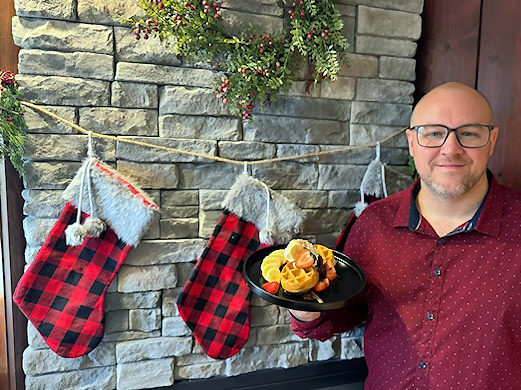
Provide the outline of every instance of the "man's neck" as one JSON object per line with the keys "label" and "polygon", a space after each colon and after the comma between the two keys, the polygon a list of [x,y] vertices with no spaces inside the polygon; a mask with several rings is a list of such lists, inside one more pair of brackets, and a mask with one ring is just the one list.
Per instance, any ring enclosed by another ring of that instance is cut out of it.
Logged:
{"label": "man's neck", "polygon": [[433,192],[422,182],[421,187],[416,200],[418,208],[423,218],[427,220],[440,237],[445,236],[459,226],[471,219],[479,207],[485,196],[488,190],[488,181],[486,173],[476,185],[464,194],[456,197],[443,197]]}

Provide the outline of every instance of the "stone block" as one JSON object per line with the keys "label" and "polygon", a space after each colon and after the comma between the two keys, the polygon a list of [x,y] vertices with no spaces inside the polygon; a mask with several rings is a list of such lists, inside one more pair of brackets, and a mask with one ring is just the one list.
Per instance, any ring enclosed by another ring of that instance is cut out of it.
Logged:
{"label": "stone block", "polygon": [[191,337],[158,337],[140,340],[121,342],[117,343],[116,350],[118,364],[127,363],[151,359],[157,359],[182,355],[191,353],[193,341]]}
{"label": "stone block", "polygon": [[177,206],[195,206],[199,205],[199,191],[195,190],[176,190],[172,191],[168,190],[161,191],[161,210],[163,214],[168,208],[174,208]]}
{"label": "stone block", "polygon": [[157,36],[152,35],[146,40],[136,40],[130,29],[126,27],[114,27],[115,36],[116,58],[118,62],[135,62],[151,64],[159,64],[176,66],[181,64],[180,59],[174,54],[175,44],[175,39],[162,39]]}
{"label": "stone block", "polygon": [[[26,139],[25,150],[26,157],[31,160],[71,160],[80,161],[84,159],[87,154],[88,148],[88,136],[84,135],[61,135],[39,134],[29,134]],[[93,143],[93,147],[97,156],[105,161],[115,161],[115,141],[104,139],[97,139]]]}
{"label": "stone block", "polygon": [[316,340],[309,340],[309,361],[321,361],[328,360],[334,358],[338,358],[340,350],[340,338],[336,336],[332,338],[323,342]]}
{"label": "stone block", "polygon": [[358,34],[366,34],[376,36],[384,36],[402,38],[406,38],[414,40],[418,40],[421,34],[421,19],[420,15],[407,12],[368,7],[362,5],[358,7]]}
{"label": "stone block", "polygon": [[[356,145],[373,144],[386,138],[396,133],[404,127],[392,126],[388,126],[364,124],[363,125],[355,124],[350,124],[350,137],[352,145]],[[407,139],[404,132],[402,134],[398,134],[392,138],[385,142],[385,146],[392,147],[407,147]]]}
{"label": "stone block", "polygon": [[328,199],[328,191],[308,190],[282,190],[278,192],[287,198],[300,208],[322,208],[327,207]]}
{"label": "stone block", "polygon": [[296,341],[302,340],[296,335],[292,332],[289,325],[275,325],[273,326],[262,327],[257,330],[257,345],[266,345],[281,344]]}
{"label": "stone block", "polygon": [[374,125],[378,124],[382,125],[407,126],[412,112],[412,106],[407,104],[375,103],[377,102],[358,102],[353,102],[352,117],[351,123],[358,124],[370,124]]}
{"label": "stone block", "polygon": [[132,180],[137,183],[143,188],[151,188],[155,189],[166,188],[170,189],[178,187],[179,177],[177,166],[170,164],[145,164],[123,161],[118,161],[117,168],[122,174],[127,176]]}
{"label": "stone block", "polygon": [[199,236],[205,238],[209,238],[215,229],[217,223],[223,211],[209,211],[201,210],[199,214],[199,219],[200,223],[199,228]]}
{"label": "stone block", "polygon": [[56,219],[38,218],[30,217],[26,217],[23,221],[23,227],[26,240],[29,245],[42,245],[46,238],[49,233],[56,222]]}
{"label": "stone block", "polygon": [[161,210],[161,215],[162,219],[183,218],[198,218],[199,208],[198,206],[176,206],[166,209],[162,207]]}
{"label": "stone block", "polygon": [[253,327],[269,326],[274,325],[278,323],[279,310],[278,306],[274,305],[268,305],[270,306],[258,307],[252,307],[250,310],[250,326]]}
{"label": "stone block", "polygon": [[79,113],[79,125],[85,128],[99,133],[129,136],[135,136],[139,135],[144,136],[158,136],[157,111],[149,109],[135,109],[104,107],[90,107],[88,108],[80,108]]}
{"label": "stone block", "polygon": [[[177,288],[173,289],[164,290],[162,296],[162,313],[163,317],[178,317],[179,315],[177,304],[176,304],[178,296],[182,288]],[[164,325],[163,328],[164,331]]]}
{"label": "stone block", "polygon": [[66,201],[61,198],[62,191],[48,190],[35,190],[23,189],[22,194],[25,201],[23,209],[23,213],[34,217],[53,218],[57,219],[63,210],[66,203]]}
{"label": "stone block", "polygon": [[366,170],[366,166],[346,165],[328,164],[319,165],[318,172],[319,170],[319,178],[318,189],[337,190],[359,189],[363,176]]}
{"label": "stone block", "polygon": [[379,78],[385,78],[399,80],[413,81],[416,79],[416,75],[415,71],[416,67],[416,60],[411,58],[407,58],[389,57],[381,56],[379,64]]}
{"label": "stone block", "polygon": [[222,210],[222,203],[224,199],[228,192],[228,190],[199,190],[199,202],[201,210]]}
{"label": "stone block", "polygon": [[235,164],[210,163],[208,164],[198,164],[180,163],[177,164],[179,171],[179,188],[186,189],[229,189],[233,184],[240,173],[242,173],[243,167]]}
{"label": "stone block", "polygon": [[175,266],[176,265],[168,264],[163,265],[145,266],[139,267],[122,265],[118,277],[118,292],[129,292],[148,291],[161,290],[167,288],[172,288],[177,286],[177,274]]}
{"label": "stone block", "polygon": [[321,90],[320,97],[328,99],[338,99],[351,100],[355,98],[356,79],[349,77],[339,77],[334,81],[323,81],[321,86]]}
{"label": "stone block", "polygon": [[220,362],[214,362],[208,363],[194,364],[176,367],[176,378],[181,379],[202,379],[222,375],[225,370],[226,364],[225,360]]}
{"label": "stone block", "polygon": [[271,368],[286,368],[293,367],[307,363],[307,346],[304,342],[295,343],[275,344],[264,346],[257,346],[248,348],[244,348],[237,354],[227,360],[227,365],[225,375],[231,376],[253,371]]}
{"label": "stone block", "polygon": [[354,339],[342,338],[341,341],[341,359],[347,360],[359,358],[364,356],[363,344],[363,340],[358,339]]}
{"label": "stone block", "polygon": [[196,260],[199,255],[202,251],[204,247],[205,241],[201,239],[175,239],[171,240],[153,240],[141,241],[136,248],[131,251],[125,261],[125,264],[138,266],[184,262],[188,262]]}
{"label": "stone block", "polygon": [[161,297],[161,293],[158,291],[146,291],[148,292],[125,293],[106,293],[105,307],[105,311],[118,310],[139,309],[159,307]]}
{"label": "stone block", "polygon": [[229,117],[191,116],[193,115],[161,115],[159,118],[159,133],[161,137],[185,138],[196,139],[223,140],[236,141],[240,139],[240,119]]}
{"label": "stone block", "polygon": [[281,189],[317,189],[318,179],[318,169],[316,164],[291,162],[274,162],[276,163],[264,164],[253,167],[253,176],[258,179],[265,182],[269,187],[276,190]]}
{"label": "stone block", "polygon": [[342,64],[339,71],[339,76],[359,77],[363,77],[372,78],[378,76],[378,58],[375,56],[351,53],[346,55],[346,63]]}
{"label": "stone block", "polygon": [[161,220],[160,224],[161,228],[161,238],[189,238],[198,236],[199,228],[199,220],[196,218],[177,218],[175,219],[165,219]]}
{"label": "stone block", "polygon": [[[313,154],[319,152],[320,150],[319,146],[315,145],[295,144],[282,144],[278,143],[276,156],[277,158],[282,157],[289,157],[301,155]],[[317,156],[311,156],[307,157],[302,157],[293,159],[287,161],[293,161],[301,163],[310,162],[317,162],[320,158]]]}
{"label": "stone block", "polygon": [[349,212],[344,209],[304,209],[304,221],[301,230],[302,234],[321,234],[341,231],[342,227],[341,224],[348,219]]}
{"label": "stone block", "polygon": [[118,62],[116,69],[116,81],[150,82],[152,80],[158,84],[163,84],[178,85],[192,87],[196,87],[211,88],[216,77],[216,73],[205,69],[187,68],[161,65],[124,62]]}
{"label": "stone block", "polygon": [[51,389],[70,390],[89,390],[112,389],[116,389],[116,369],[114,365],[109,367],[103,367],[65,372],[51,374],[38,376],[27,376],[25,379],[25,390],[47,390]]}
{"label": "stone block", "polygon": [[[226,32],[231,35],[239,35],[253,26],[256,32],[260,34],[277,34],[282,32],[283,28],[283,20],[282,15],[277,16],[252,14],[250,10],[245,12],[236,11],[229,9],[222,13],[222,17],[223,25]],[[282,13],[282,8],[280,8],[280,12]]]}
{"label": "stone block", "polygon": [[75,10],[76,0],[48,0],[44,1],[38,0],[14,0],[16,15],[37,18],[51,19],[72,20],[76,20],[76,8]]}
{"label": "stone block", "polygon": [[360,195],[359,191],[355,190],[338,190],[336,191],[329,191],[328,200],[328,207],[333,208],[353,208],[356,203],[360,200]]}
{"label": "stone block", "polygon": [[128,363],[117,364],[117,386],[118,390],[137,390],[160,387],[169,386],[173,385],[174,381],[174,358],[167,358]]}
{"label": "stone block", "polygon": [[164,317],[162,323],[162,336],[191,336],[192,332],[181,317]]}
{"label": "stone block", "polygon": [[152,240],[159,239],[160,237],[160,220],[161,218],[160,213],[154,213],[152,219],[150,223],[150,225],[145,233],[142,238],[144,240]]}
{"label": "stone block", "polygon": [[415,89],[414,84],[405,81],[393,80],[371,79],[361,78],[357,80],[356,100],[383,102],[402,103],[413,104],[413,93]]}
{"label": "stone block", "polygon": [[191,262],[193,263],[178,263],[177,265],[178,279],[178,286],[184,286],[187,280],[189,279],[193,272],[195,266],[195,262]]}
{"label": "stone block", "polygon": [[146,332],[151,332],[157,330],[161,328],[161,311],[158,307],[154,309],[137,309],[129,310],[129,329],[134,330]]}
{"label": "stone block", "polygon": [[[349,140],[348,132],[344,132],[340,122],[332,120],[321,120],[297,118],[289,118],[260,115],[256,115],[254,121],[246,123],[244,127],[244,141],[250,141],[305,144],[324,143],[348,144]],[[343,102],[349,106],[349,102]]]}
{"label": "stone block", "polygon": [[109,334],[117,332],[124,332],[129,330],[129,310],[117,310],[115,311],[109,311],[105,312],[105,333]]}
{"label": "stone block", "polygon": [[25,248],[24,254],[24,258],[27,265],[29,265],[34,259],[37,254],[41,248],[41,245],[35,245],[35,246],[27,244]]}
{"label": "stone block", "polygon": [[[77,134],[77,130],[74,129],[58,120],[53,118],[46,114],[35,109],[24,107],[25,116],[24,116],[28,129],[28,133],[72,133]],[[72,107],[48,106],[45,105],[41,107],[75,124],[78,123],[76,108]]]}
{"label": "stone block", "polygon": [[89,79],[113,80],[113,59],[112,55],[94,53],[78,52],[65,53],[56,51],[50,51],[35,49],[29,50],[25,49],[21,49],[19,53],[18,71],[20,73],[61,76],[78,77]]}
{"label": "stone block", "polygon": [[23,99],[31,102],[37,104],[73,105],[82,106],[105,106],[109,104],[110,93],[109,91],[110,83],[106,81],[69,77],[51,76],[39,76],[23,75],[17,75],[17,80],[22,88]]}
{"label": "stone block", "polygon": [[227,108],[216,96],[214,91],[209,89],[192,87],[185,87],[165,86],[160,88],[159,109],[160,115],[169,114],[207,115],[220,116],[224,116],[229,115]]}
{"label": "stone block", "polygon": [[237,142],[221,141],[219,143],[219,156],[226,158],[240,160],[249,160],[266,159],[274,157],[276,152],[276,146],[272,144],[258,142],[244,141]]}
{"label": "stone block", "polygon": [[150,332],[134,331],[127,331],[110,333],[105,335],[103,340],[109,342],[116,342],[136,340],[159,337],[161,332],[158,330]]}
{"label": "stone block", "polygon": [[27,333],[28,343],[29,347],[33,349],[34,350],[46,349],[50,349],[50,348],[45,342],[34,326],[29,320],[27,323]]}
{"label": "stone block", "polygon": [[343,34],[347,40],[349,46],[347,50],[349,52],[353,52],[354,48],[355,36],[356,18],[354,17],[342,16],[341,19],[344,24],[343,33]]}
{"label": "stone block", "polygon": [[[117,157],[127,160],[141,162],[164,162],[168,163],[177,162],[189,162],[205,160],[204,158],[182,153],[145,146],[124,142],[118,142],[117,149]],[[183,140],[168,138],[157,138],[127,137],[127,139],[138,142],[146,143],[163,147],[171,148],[201,154],[214,156],[217,152],[217,142],[208,140]]]}
{"label": "stone block", "polygon": [[273,0],[257,0],[253,1],[249,0],[222,0],[219,5],[223,8],[231,9],[245,12],[253,14],[271,15],[281,17],[284,10]]}
{"label": "stone block", "polygon": [[319,162],[322,164],[346,164],[365,165],[370,163],[375,158],[374,152],[368,148],[345,147],[329,145],[320,145],[320,151],[326,153],[319,156]]}
{"label": "stone block", "polygon": [[359,53],[366,54],[381,55],[413,58],[416,52],[417,44],[411,40],[376,37],[370,36],[357,36],[356,41],[356,52]]}
{"label": "stone block", "polygon": [[292,81],[292,82],[287,93],[288,96],[309,97],[320,98],[320,94],[321,88],[322,83],[312,83],[309,86],[307,81]]}
{"label": "stone block", "polygon": [[141,8],[137,2],[125,0],[113,0],[109,1],[99,0],[77,0],[77,5],[78,19],[83,22],[99,24],[119,25],[123,24],[123,20],[133,17],[142,18],[146,17],[145,11]]}
{"label": "stone block", "polygon": [[339,3],[344,4],[349,4],[357,6],[360,5],[365,5],[375,7],[405,11],[413,13],[421,13],[423,9],[424,0],[335,0]]}
{"label": "stone block", "polygon": [[111,102],[113,106],[117,107],[134,108],[158,108],[158,87],[154,84],[149,84],[129,82],[120,82],[116,81],[112,83],[111,95],[112,94]]}
{"label": "stone block", "polygon": [[26,348],[23,354],[23,367],[25,375],[40,375],[48,373],[87,369],[90,368],[116,365],[116,360],[115,345],[112,343],[100,343],[93,351],[88,354],[77,358],[65,359],[58,355],[50,349],[43,349],[37,350],[30,348]]}
{"label": "stone block", "polygon": [[325,247],[333,248],[338,240],[339,237],[341,232],[340,231],[343,227],[340,223],[339,225],[339,230],[331,233],[319,234],[318,233],[315,237],[316,242],[321,243],[321,244],[327,246]]}
{"label": "stone block", "polygon": [[107,54],[113,54],[113,37],[112,28],[95,24],[73,23],[64,21],[44,19],[17,17],[15,16],[12,21],[12,27],[14,43],[24,49],[33,49],[56,50],[66,52],[80,51]]}
{"label": "stone block", "polygon": [[48,163],[44,162],[29,162],[25,164],[26,172],[26,188],[31,189],[63,189],[68,185],[78,169],[79,169],[82,163],[64,162],[52,162]]}
{"label": "stone block", "polygon": [[[290,97],[285,98],[279,97],[274,103],[265,106],[263,111],[257,107],[254,108],[253,113],[256,114],[262,113],[268,115],[286,116],[304,118],[323,119],[338,120],[342,121],[349,120],[350,110],[350,103],[342,100],[328,99],[320,99],[309,97]],[[259,118],[255,115],[255,121]]]}

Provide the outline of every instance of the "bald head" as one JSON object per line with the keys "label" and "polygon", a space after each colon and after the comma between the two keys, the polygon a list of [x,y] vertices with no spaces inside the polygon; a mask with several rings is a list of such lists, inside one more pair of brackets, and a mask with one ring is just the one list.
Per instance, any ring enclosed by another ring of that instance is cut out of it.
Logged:
{"label": "bald head", "polygon": [[411,126],[415,126],[423,124],[442,124],[455,127],[465,123],[470,123],[493,124],[493,111],[486,97],[477,90],[462,83],[456,82],[450,82],[441,85],[433,89],[429,92],[418,102],[413,111],[411,118]]}

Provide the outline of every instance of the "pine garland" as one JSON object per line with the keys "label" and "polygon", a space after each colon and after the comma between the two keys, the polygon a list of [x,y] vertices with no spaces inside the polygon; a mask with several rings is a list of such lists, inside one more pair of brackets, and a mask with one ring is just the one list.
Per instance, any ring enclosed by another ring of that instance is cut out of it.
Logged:
{"label": "pine garland", "polygon": [[25,138],[27,133],[27,126],[18,99],[20,94],[14,74],[8,71],[0,70],[0,138],[0,157],[4,158],[9,157],[13,165],[22,177],[25,174],[23,162]]}
{"label": "pine garland", "polygon": [[136,39],[148,39],[151,34],[164,38],[170,37],[175,39],[174,54],[182,56],[186,61],[206,61],[214,64],[216,70],[224,71],[224,75],[215,85],[217,95],[228,107],[231,114],[240,116],[244,119],[250,119],[255,103],[259,102],[262,107],[265,102],[273,102],[279,94],[288,91],[293,81],[291,77],[304,63],[308,70],[308,81],[317,83],[324,79],[335,80],[349,45],[343,33],[343,23],[337,10],[331,0],[293,0],[283,4],[288,10],[290,28],[283,33],[262,35],[251,31],[238,36],[231,36],[224,31],[219,3],[208,0],[137,0],[148,16],[147,20],[134,18],[127,20],[132,26]]}

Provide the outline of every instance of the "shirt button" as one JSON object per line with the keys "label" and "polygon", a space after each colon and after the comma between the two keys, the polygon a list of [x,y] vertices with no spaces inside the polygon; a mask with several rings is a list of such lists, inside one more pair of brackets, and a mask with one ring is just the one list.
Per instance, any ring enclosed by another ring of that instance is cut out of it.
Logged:
{"label": "shirt button", "polygon": [[445,238],[441,238],[437,241],[441,244],[445,243],[446,239]]}
{"label": "shirt button", "polygon": [[422,369],[428,368],[427,367],[427,363],[426,363],[422,361],[422,362],[419,363],[419,367]]}
{"label": "shirt button", "polygon": [[428,313],[427,315],[427,319],[430,320],[434,320],[434,314],[432,313]]}
{"label": "shirt button", "polygon": [[441,274],[441,270],[439,269],[435,269],[433,272],[434,275],[436,276],[440,276]]}

